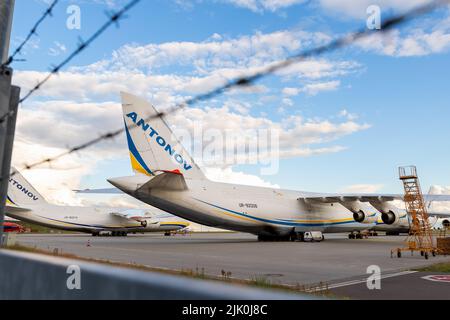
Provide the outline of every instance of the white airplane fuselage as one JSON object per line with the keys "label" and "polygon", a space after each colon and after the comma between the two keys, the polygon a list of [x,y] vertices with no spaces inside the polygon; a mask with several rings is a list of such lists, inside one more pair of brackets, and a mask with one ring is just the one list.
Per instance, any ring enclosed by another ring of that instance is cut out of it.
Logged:
{"label": "white airplane fuselage", "polygon": [[101,208],[79,207],[67,207],[52,205],[42,206],[28,206],[27,211],[11,208],[7,208],[7,215],[15,219],[59,230],[81,232],[89,233],[101,231],[111,231],[132,233],[137,232],[141,233],[152,232],[162,232],[178,230],[186,227],[186,225],[175,225],[175,222],[161,222],[153,224],[149,224],[144,227],[140,221],[134,220],[119,216],[113,215],[112,212],[119,212],[124,209]]}
{"label": "white airplane fuselage", "polygon": [[[132,196],[146,203],[190,221],[213,227],[256,234],[283,236],[291,234],[293,232],[320,231],[326,233],[360,231],[374,228],[381,223],[376,221],[369,223],[359,223],[355,221],[351,212],[339,203],[327,204],[308,204],[298,198],[303,196],[312,195],[314,193],[301,193],[295,191],[229,184],[214,182],[207,180],[186,179],[187,189],[182,191],[159,188],[144,191],[141,187],[152,178],[151,177],[140,175],[132,177],[113,179],[109,180],[113,185]],[[370,215],[378,217],[379,213],[374,208]]]}

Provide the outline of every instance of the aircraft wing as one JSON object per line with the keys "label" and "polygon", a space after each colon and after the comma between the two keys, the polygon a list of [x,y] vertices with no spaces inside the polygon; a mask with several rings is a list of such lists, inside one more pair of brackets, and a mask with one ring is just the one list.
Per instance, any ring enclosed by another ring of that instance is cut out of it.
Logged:
{"label": "aircraft wing", "polygon": [[450,218],[450,213],[441,213],[443,212],[438,213],[428,212],[428,214],[430,217],[443,218]]}
{"label": "aircraft wing", "polygon": [[157,219],[152,218],[154,217],[145,216],[139,217],[137,216],[133,217],[126,213],[116,212],[111,212],[110,214],[114,216],[133,221],[135,221],[139,222],[145,227],[152,225],[159,225],[161,222]]}
{"label": "aircraft wing", "polygon": [[92,189],[78,190],[74,190],[76,193],[81,194],[124,194],[121,190],[114,188],[106,188],[104,189]]}
{"label": "aircraft wing", "polygon": [[111,212],[110,214],[114,216],[126,219],[130,219],[127,214],[122,213],[118,212]]}
{"label": "aircraft wing", "polygon": [[[397,200],[403,200],[404,196],[399,194],[315,194],[301,197],[297,200],[302,200],[308,203],[341,203],[358,201],[363,202],[375,202],[382,203]],[[450,195],[424,195],[424,200],[427,202],[443,202],[450,201]]]}

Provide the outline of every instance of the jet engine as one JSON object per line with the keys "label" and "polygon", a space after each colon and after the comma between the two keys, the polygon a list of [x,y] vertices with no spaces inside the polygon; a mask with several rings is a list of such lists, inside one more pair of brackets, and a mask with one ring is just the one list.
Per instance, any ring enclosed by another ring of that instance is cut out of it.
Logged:
{"label": "jet engine", "polygon": [[141,223],[141,226],[147,229],[155,229],[160,227],[160,221],[156,220],[152,218],[138,217],[132,217],[131,219],[135,220]]}
{"label": "jet engine", "polygon": [[365,211],[361,210],[358,211],[353,213],[353,217],[356,222],[364,224],[371,224],[376,222],[377,220],[377,216],[375,215],[368,215]]}
{"label": "jet engine", "polygon": [[373,214],[371,214],[371,211],[375,211],[370,206],[366,204],[359,201],[352,201],[348,202],[343,202],[342,205],[347,208],[347,209],[353,213],[353,218],[356,222],[364,224],[372,224],[376,222],[377,220],[377,216]]}
{"label": "jet engine", "polygon": [[442,221],[442,225],[446,228],[450,228],[450,220],[446,219]]}
{"label": "jet engine", "polygon": [[159,221],[152,219],[142,219],[141,222],[142,226],[147,229],[152,230],[150,229],[155,229],[159,228],[161,224],[160,221]]}
{"label": "jet engine", "polygon": [[389,209],[391,210],[381,212],[381,218],[383,222],[387,225],[391,225],[398,224],[400,220],[401,213],[394,209]]}

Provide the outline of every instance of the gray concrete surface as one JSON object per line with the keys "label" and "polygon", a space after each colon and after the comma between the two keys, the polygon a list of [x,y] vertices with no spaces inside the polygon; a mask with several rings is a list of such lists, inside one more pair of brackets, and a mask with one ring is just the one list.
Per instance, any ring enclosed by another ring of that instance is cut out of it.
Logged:
{"label": "gray concrete surface", "polygon": [[[390,257],[390,250],[402,245],[403,237],[378,237],[361,240],[347,240],[345,235],[327,235],[327,240],[320,243],[279,242],[275,243],[257,242],[255,236],[244,234],[227,234],[196,234],[183,236],[167,237],[155,234],[130,236],[126,238],[95,238],[85,235],[19,235],[18,243],[24,245],[53,251],[56,247],[63,252],[85,257],[119,262],[132,263],[154,267],[178,270],[204,270],[206,274],[218,276],[222,270],[232,273],[233,278],[248,279],[259,277],[266,277],[275,283],[308,285],[323,282],[332,283],[348,279],[357,278],[365,275],[369,265],[379,265],[383,273],[388,273],[450,260],[450,257],[437,257],[426,260],[418,255],[413,257],[406,255],[401,259]],[[89,240],[91,246],[86,246]]]}
{"label": "gray concrete surface", "polygon": [[26,253],[9,250],[0,250],[0,300],[132,300],[274,300],[310,300],[316,297],[305,294],[295,294],[279,291],[247,287],[215,281],[207,281],[172,275],[166,275],[159,272],[146,272],[115,267],[107,265],[57,257]]}
{"label": "gray concrete surface", "polygon": [[411,274],[404,275],[383,279],[381,282],[381,286],[380,290],[368,290],[366,283],[360,283],[331,289],[331,292],[338,296],[351,297],[352,299],[369,300],[395,300],[399,299],[404,300],[450,300],[450,281],[443,282],[431,281],[423,278],[432,275],[442,275],[442,273],[435,273],[418,272]]}

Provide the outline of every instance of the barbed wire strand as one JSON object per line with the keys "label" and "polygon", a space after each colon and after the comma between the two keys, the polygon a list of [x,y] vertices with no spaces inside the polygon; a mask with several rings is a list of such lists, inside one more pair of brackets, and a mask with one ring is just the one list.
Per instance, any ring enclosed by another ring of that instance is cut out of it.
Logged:
{"label": "barbed wire strand", "polygon": [[132,0],[125,6],[120,10],[112,14],[107,22],[103,25],[86,41],[81,40],[76,50],[75,50],[64,60],[59,64],[52,68],[49,74],[42,80],[35,85],[18,103],[22,103],[28,99],[32,95],[42,87],[45,83],[49,81],[51,77],[59,72],[63,68],[67,65],[77,56],[82,52],[92,43],[108,29],[111,25],[115,24],[117,25],[119,21],[124,15],[124,14],[130,10],[142,0]]}
{"label": "barbed wire strand", "polygon": [[[157,114],[147,118],[146,122],[156,118],[161,118],[167,115],[202,101],[208,100],[222,94],[230,89],[249,86],[264,77],[286,68],[303,60],[342,48],[371,35],[375,34],[374,31],[365,28],[333,41],[325,45],[304,51],[279,62],[267,66],[260,71],[250,76],[241,77],[230,81],[224,85],[209,92],[191,98],[175,106]],[[382,34],[387,32],[395,27],[405,23],[425,14],[429,13],[439,7],[450,2],[449,0],[441,0],[414,9],[404,14],[391,17],[382,23],[378,34]],[[63,153],[32,164],[28,164],[24,166],[24,170],[29,170],[44,164],[50,164],[59,159],[97,144],[105,140],[112,139],[125,132],[125,127],[102,135],[97,138],[72,148]],[[136,127],[130,129],[135,129]]]}
{"label": "barbed wire strand", "polygon": [[[40,81],[24,96],[19,100],[19,104],[22,104],[28,99],[36,92],[41,89],[43,85],[49,81],[54,75],[59,73],[61,69],[67,65],[77,56],[82,52],[100,36],[113,24],[118,24],[119,20],[124,16],[124,14],[130,10],[142,0],[132,0],[125,6],[120,10],[110,15],[109,20],[103,25],[86,41],[81,40],[77,47],[67,58],[57,65],[51,68],[51,71]],[[0,124],[4,122],[7,118],[13,115],[12,110],[2,116],[0,119]]]}
{"label": "barbed wire strand", "polygon": [[1,69],[8,66],[15,61],[15,57],[20,54],[26,45],[31,39],[34,35],[37,35],[37,31],[39,27],[44,21],[48,17],[52,17],[53,15],[53,10],[59,1],[60,0],[54,0],[52,3],[43,14],[37,21],[28,34],[22,43],[14,50],[13,54],[9,56],[7,60],[1,65]]}

